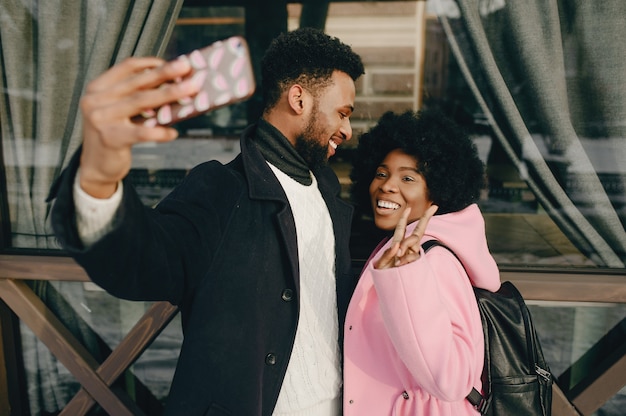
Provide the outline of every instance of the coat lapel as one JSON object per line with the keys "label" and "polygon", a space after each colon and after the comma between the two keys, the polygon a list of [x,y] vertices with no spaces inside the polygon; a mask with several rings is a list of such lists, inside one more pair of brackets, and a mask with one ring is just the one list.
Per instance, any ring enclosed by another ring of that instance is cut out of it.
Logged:
{"label": "coat lapel", "polygon": [[249,127],[243,132],[241,140],[242,157],[245,168],[244,170],[249,186],[249,197],[253,200],[265,200],[274,201],[282,206],[276,215],[276,219],[287,253],[296,290],[299,291],[299,268],[295,222],[294,218],[289,206],[287,197],[280,183],[273,173],[257,147],[251,142],[256,126],[254,125]]}

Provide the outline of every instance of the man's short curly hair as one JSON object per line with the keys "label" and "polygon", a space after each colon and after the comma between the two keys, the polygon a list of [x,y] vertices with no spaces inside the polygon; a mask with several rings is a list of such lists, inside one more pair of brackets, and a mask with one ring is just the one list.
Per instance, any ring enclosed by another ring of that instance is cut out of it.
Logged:
{"label": "man's short curly hair", "polygon": [[442,214],[458,211],[477,201],[485,184],[484,166],[478,155],[476,147],[470,137],[453,121],[438,111],[424,110],[417,113],[410,111],[400,114],[389,112],[385,113],[374,127],[360,137],[350,176],[352,181],[351,197],[358,210],[364,213],[372,213],[369,191],[369,187],[377,168],[390,151],[398,149],[415,157],[418,163],[418,170],[425,178],[430,198],[439,208],[436,214]]}
{"label": "man's short curly hair", "polygon": [[305,27],[281,34],[273,40],[263,56],[261,63],[261,85],[266,109],[272,108],[278,101],[285,88],[294,83],[299,83],[315,96],[318,89],[327,86],[334,71],[338,70],[347,73],[355,82],[364,72],[364,68],[361,58],[349,46],[317,29]]}

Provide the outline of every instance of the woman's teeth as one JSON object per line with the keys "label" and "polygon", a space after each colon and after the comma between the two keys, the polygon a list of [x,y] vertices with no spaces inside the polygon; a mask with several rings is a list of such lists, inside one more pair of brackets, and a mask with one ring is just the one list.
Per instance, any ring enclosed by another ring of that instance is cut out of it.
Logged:
{"label": "woman's teeth", "polygon": [[377,202],[377,206],[380,208],[392,209],[396,210],[400,208],[400,205],[392,202],[379,200]]}

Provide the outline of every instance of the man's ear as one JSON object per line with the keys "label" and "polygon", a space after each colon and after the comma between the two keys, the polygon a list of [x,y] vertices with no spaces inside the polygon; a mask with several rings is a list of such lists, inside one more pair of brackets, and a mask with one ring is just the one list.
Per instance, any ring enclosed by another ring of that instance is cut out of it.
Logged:
{"label": "man's ear", "polygon": [[303,102],[304,98],[304,89],[298,84],[294,84],[289,88],[288,93],[288,101],[290,106],[296,114],[301,114],[304,110],[304,106]]}

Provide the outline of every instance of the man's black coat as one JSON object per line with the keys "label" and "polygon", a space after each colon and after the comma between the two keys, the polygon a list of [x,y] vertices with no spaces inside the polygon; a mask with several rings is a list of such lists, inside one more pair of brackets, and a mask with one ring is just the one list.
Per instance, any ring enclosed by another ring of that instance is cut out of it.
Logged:
{"label": "man's black coat", "polygon": [[[183,182],[154,209],[145,208],[127,180],[124,185],[124,195],[113,231],[88,249],[84,249],[77,235],[72,194],[72,185],[78,165],[78,152],[52,189],[51,198],[56,197],[52,212],[52,224],[60,243],[85,269],[93,281],[117,297],[133,300],[166,300],[181,307],[184,340],[166,408],[168,415],[271,415],[276,403],[294,341],[299,310],[299,285],[298,252],[294,220],[285,193],[251,139],[256,127],[251,125],[241,136],[241,155],[225,166],[213,160],[193,168]],[[352,208],[339,198],[340,184],[329,166],[314,172],[333,221],[336,247],[336,272],[340,343],[346,310],[355,282],[351,272],[348,245]]]}

